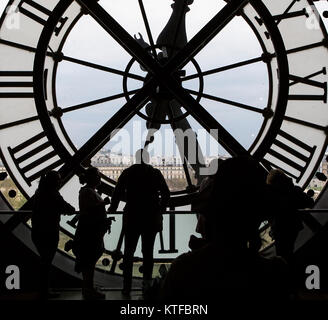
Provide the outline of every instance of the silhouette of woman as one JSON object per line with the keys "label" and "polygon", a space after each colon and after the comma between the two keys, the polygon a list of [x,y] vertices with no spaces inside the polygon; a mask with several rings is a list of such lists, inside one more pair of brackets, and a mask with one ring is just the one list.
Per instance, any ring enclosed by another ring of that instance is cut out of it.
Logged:
{"label": "silhouette of woman", "polygon": [[48,291],[49,285],[49,276],[51,264],[57,249],[59,240],[60,216],[62,214],[75,214],[75,209],[63,199],[59,192],[61,181],[60,175],[55,171],[51,171],[41,177],[38,188],[35,193],[34,198],[34,203],[32,213],[32,240],[36,247],[39,253],[41,261],[40,288],[41,297],[45,297],[53,295]]}
{"label": "silhouette of woman", "polygon": [[75,271],[82,272],[83,280],[82,294],[85,299],[104,299],[105,295],[94,288],[94,271],[96,263],[101,256],[104,250],[104,243],[103,238],[109,226],[109,221],[106,217],[106,211],[105,206],[110,203],[109,198],[102,199],[95,187],[99,186],[101,181],[98,169],[90,166],[80,178],[81,184],[87,184],[81,188],[79,194],[79,200],[80,216],[75,235],[73,247],[73,252],[76,257]]}

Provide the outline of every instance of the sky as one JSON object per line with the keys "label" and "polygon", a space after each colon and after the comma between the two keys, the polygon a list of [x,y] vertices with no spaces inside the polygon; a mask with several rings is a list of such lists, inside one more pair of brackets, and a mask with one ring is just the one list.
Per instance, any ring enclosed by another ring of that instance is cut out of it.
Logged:
{"label": "sky", "polygon": [[[62,62],[59,67],[56,85],[58,102],[59,106],[64,108],[96,99],[122,93],[122,77],[105,72],[84,67],[67,62]],[[84,16],[73,29],[65,44],[63,51],[65,55],[118,69],[124,71],[131,58],[90,16]],[[205,77],[205,93],[264,109],[266,105],[268,86],[267,74],[264,62]],[[242,18],[237,17],[195,58],[202,71],[260,56],[262,52],[257,40],[249,27]],[[66,114],[62,118],[64,126],[76,147],[83,145],[125,102],[124,98]],[[262,123],[262,116],[258,114],[202,98],[201,103],[246,149],[250,146]],[[99,2],[131,35],[140,34],[148,41],[137,0],[129,0],[129,8],[122,6],[122,1],[113,1],[103,0]],[[144,120],[136,115],[127,125],[124,132],[116,137],[116,140],[106,146],[115,151],[132,154],[141,146],[147,133]],[[195,0],[186,16],[187,36],[189,40],[224,5],[224,1],[212,0]],[[143,0],[155,42],[167,22],[172,12],[170,0]],[[169,125],[163,125],[161,129],[155,136],[154,148],[156,152],[171,156],[173,136]],[[214,148],[213,140],[190,115],[187,119],[202,141],[203,153],[209,156],[218,153],[227,153],[221,148]],[[198,91],[199,80],[185,81],[183,86]],[[127,83],[128,90],[142,87],[142,82],[129,79]],[[136,62],[129,71],[144,77],[146,74]],[[187,75],[195,73],[195,67],[191,63],[185,67]],[[327,1],[319,1],[317,4],[319,12],[327,8]],[[1,0],[0,11],[4,9],[6,1]],[[139,128],[142,134],[138,137],[135,128]]]}
{"label": "sky", "polygon": [[[76,27],[71,34],[64,48],[64,54],[123,70],[131,58],[89,17],[85,17]],[[122,81],[120,76],[107,74],[76,66],[63,64],[58,77],[59,105],[73,105],[108,95],[108,92],[118,93],[122,92]],[[260,48],[254,36],[244,21],[236,18],[229,27],[202,52],[196,58],[203,71],[238,61],[255,57],[260,54]],[[228,99],[236,100],[236,91],[238,91],[237,101],[263,107],[267,90],[266,69],[259,65],[254,68],[242,68],[237,72],[225,72],[225,74],[209,76],[205,79],[205,93],[222,96]],[[215,118],[219,120],[222,125],[239,138],[246,147],[250,145],[253,137],[261,125],[261,117],[256,114],[250,114],[222,104],[219,109],[216,103],[206,100],[204,105]],[[111,116],[124,103],[123,99],[107,103],[75,113],[71,113],[64,117],[64,123],[70,132],[70,135],[76,137],[74,141],[77,146],[99,127],[107,118],[102,115]],[[102,1],[100,2],[131,35],[141,33],[144,39],[147,40],[146,33],[137,1],[131,1],[129,11],[122,11],[122,6],[117,2]],[[190,6],[191,10],[187,13],[186,22],[188,40],[223,6],[222,2],[214,0],[204,0],[195,2]],[[155,42],[171,15],[170,1],[153,1],[146,0],[144,3]],[[170,147],[173,137],[169,126],[163,126],[155,137],[154,146],[157,154],[161,144],[164,154],[170,153]],[[195,80],[185,84],[190,88],[197,91],[199,83]],[[202,129],[194,119],[189,118],[190,125],[197,131]],[[143,84],[128,80],[128,88],[133,89]],[[136,62],[133,66],[133,72],[145,76]],[[133,124],[140,119],[136,116],[127,126],[127,131],[131,132]],[[93,91],[91,95],[89,90],[91,83],[101,84]],[[131,142],[131,154],[141,146]],[[194,67],[190,66],[186,74],[195,73]],[[231,34],[238,35],[238,40],[232,41]],[[211,144],[211,138],[206,134],[207,145]],[[142,133],[146,134],[145,125],[142,120]],[[84,129],[85,137],[81,135],[81,125]],[[238,120],[247,117],[247,122],[242,122]],[[83,84],[79,79],[87,79]],[[248,80],[251,71],[252,81]],[[126,143],[121,146],[126,149]],[[204,149],[204,153],[211,152]],[[212,152],[217,153],[217,149]]]}

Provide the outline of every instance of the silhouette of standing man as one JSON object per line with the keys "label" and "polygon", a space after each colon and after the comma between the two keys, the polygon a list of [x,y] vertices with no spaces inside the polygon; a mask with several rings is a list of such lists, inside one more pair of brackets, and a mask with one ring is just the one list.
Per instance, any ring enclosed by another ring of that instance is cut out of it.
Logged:
{"label": "silhouette of standing man", "polygon": [[140,235],[142,240],[143,268],[143,286],[144,292],[150,284],[152,278],[153,262],[153,251],[156,234],[162,230],[162,213],[166,208],[170,195],[168,187],[161,172],[149,165],[149,154],[145,149],[141,149],[136,152],[136,164],[124,170],[119,178],[113,194],[110,212],[116,211],[120,201],[124,199],[126,203],[123,216],[123,227],[125,235],[125,245],[123,261],[123,277],[124,277],[122,294],[126,295],[130,294],[132,279],[133,258]]}

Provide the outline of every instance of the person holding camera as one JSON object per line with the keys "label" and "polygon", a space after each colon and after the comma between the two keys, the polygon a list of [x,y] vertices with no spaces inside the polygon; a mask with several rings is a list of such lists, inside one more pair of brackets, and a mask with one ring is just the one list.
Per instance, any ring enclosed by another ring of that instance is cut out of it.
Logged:
{"label": "person holding camera", "polygon": [[82,272],[83,280],[82,294],[84,299],[89,300],[104,299],[105,295],[94,288],[94,272],[96,263],[103,253],[104,249],[104,236],[107,231],[110,230],[111,220],[106,217],[107,214],[105,206],[109,204],[110,202],[109,198],[102,199],[96,188],[100,185],[101,181],[99,172],[97,168],[90,167],[80,177],[80,183],[85,185],[80,189],[79,196],[79,201],[80,215],[73,243],[73,252],[76,257],[75,271]]}

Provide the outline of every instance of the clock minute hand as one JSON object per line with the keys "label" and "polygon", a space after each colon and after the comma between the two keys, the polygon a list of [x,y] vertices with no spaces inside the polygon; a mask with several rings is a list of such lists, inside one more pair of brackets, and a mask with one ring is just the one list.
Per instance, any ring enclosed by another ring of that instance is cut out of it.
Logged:
{"label": "clock minute hand", "polygon": [[168,75],[180,68],[185,64],[189,62],[192,57],[196,54],[222,30],[231,20],[239,10],[251,0],[232,0],[209,21],[178,53],[174,55],[167,65],[163,68],[142,48],[128,32],[121,27],[118,22],[114,19],[94,0],[76,0],[104,29],[108,33],[132,56],[151,73],[152,76],[161,84],[166,84],[168,79]]}
{"label": "clock minute hand", "polygon": [[[171,120],[171,126],[175,136],[175,140],[182,160],[189,162],[194,171],[199,182],[201,178],[199,174],[200,168],[204,162],[204,158],[201,150],[197,142],[197,137],[186,118],[176,121],[174,119],[182,115],[180,102],[179,103],[174,99],[167,103],[166,109],[168,110],[168,116]],[[157,44],[163,51],[164,58],[171,58],[175,53],[186,45],[188,41],[186,31],[186,13],[190,10],[189,5],[193,4],[193,0],[173,0],[176,2],[172,5],[173,11],[170,18],[157,40]],[[185,145],[186,132],[189,140],[196,142],[195,149],[189,150]]]}
{"label": "clock minute hand", "polygon": [[173,11],[169,20],[157,39],[157,44],[163,51],[164,57],[166,58],[170,57],[180,49],[187,43],[187,37],[186,32],[185,19],[186,13],[190,10],[189,7],[193,2],[193,0],[172,0],[176,3],[172,4]]}
{"label": "clock minute hand", "polygon": [[[171,70],[163,69],[133,38],[96,2],[89,0],[77,0],[100,24],[106,31],[110,34],[140,63],[148,69],[160,85],[166,87],[179,97],[183,105],[189,109],[195,105],[195,111],[202,111],[201,106],[195,104],[195,100],[181,88],[167,72],[174,71],[175,67],[170,62]],[[100,144],[107,139],[111,132],[121,124],[123,119],[114,116],[101,129],[98,133],[79,150],[72,159],[75,165],[79,164],[89,157]],[[154,86],[154,79],[150,79],[140,91],[119,112],[121,115],[126,108],[129,116],[133,113],[133,105],[138,106],[142,105],[147,100],[150,87]],[[211,117],[207,114],[205,114],[210,121],[209,126],[213,128],[217,127],[224,140],[232,141],[233,148],[240,153],[245,149],[221,126]],[[232,14],[241,6],[240,1],[232,0],[225,7],[225,8],[234,3],[234,6],[224,11],[224,16],[228,14]],[[199,117],[203,116],[205,112],[200,112]],[[193,42],[196,47],[201,46],[201,42],[197,45]],[[66,169],[70,170],[70,166],[66,166]],[[223,14],[221,10],[217,15]],[[196,42],[200,41],[197,36]],[[133,102],[132,100],[139,100]],[[205,37],[205,35],[200,36]]]}
{"label": "clock minute hand", "polygon": [[187,64],[190,60],[192,58],[199,52],[221,31],[235,16],[244,6],[252,0],[230,0],[208,23],[176,54],[172,58],[166,66],[169,70],[181,68]]}

